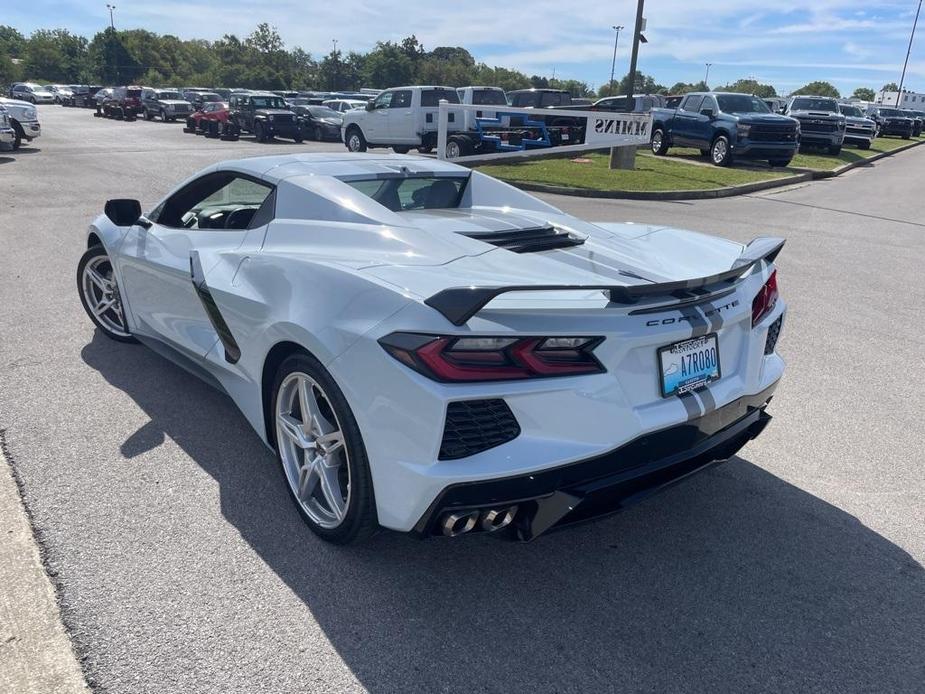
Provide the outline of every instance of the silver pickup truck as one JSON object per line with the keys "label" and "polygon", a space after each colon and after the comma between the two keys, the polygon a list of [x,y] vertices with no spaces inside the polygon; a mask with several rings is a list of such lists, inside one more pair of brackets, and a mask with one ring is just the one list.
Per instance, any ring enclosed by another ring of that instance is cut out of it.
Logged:
{"label": "silver pickup truck", "polygon": [[0,97],[0,104],[6,108],[10,119],[10,124],[14,131],[14,138],[13,149],[18,149],[23,139],[30,141],[40,136],[41,128],[38,119],[36,106],[28,102]]}

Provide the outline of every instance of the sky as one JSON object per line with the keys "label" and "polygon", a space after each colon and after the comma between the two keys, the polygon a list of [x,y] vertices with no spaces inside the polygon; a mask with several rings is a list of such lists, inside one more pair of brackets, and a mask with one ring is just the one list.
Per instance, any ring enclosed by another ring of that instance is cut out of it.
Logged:
{"label": "sky", "polygon": [[[276,27],[288,47],[300,46],[318,57],[330,51],[336,38],[338,50],[368,52],[378,40],[396,40],[414,33],[427,50],[441,45],[465,47],[481,62],[564,79],[579,79],[596,87],[609,81],[616,25],[623,25],[616,58],[616,77],[626,74],[637,4],[632,0],[587,0],[572,3],[561,0],[518,0],[508,11],[500,0],[437,1],[431,0],[274,0],[258,2],[251,0],[115,0],[114,18],[117,29],[141,28],[186,38],[216,39],[229,32],[245,37],[262,20]],[[846,96],[860,85],[878,89],[885,83],[899,81],[918,0],[875,2],[868,0],[712,0],[702,3],[685,0],[647,0],[645,8],[647,44],[640,47],[639,69],[666,85],[703,80],[710,62],[709,83],[715,87],[747,76],[772,85],[783,95],[812,80],[829,80]],[[36,28],[62,28],[91,37],[110,21],[105,1],[5,2],[0,23],[12,25],[27,35]],[[906,87],[925,93],[925,26],[920,26],[907,71]]]}

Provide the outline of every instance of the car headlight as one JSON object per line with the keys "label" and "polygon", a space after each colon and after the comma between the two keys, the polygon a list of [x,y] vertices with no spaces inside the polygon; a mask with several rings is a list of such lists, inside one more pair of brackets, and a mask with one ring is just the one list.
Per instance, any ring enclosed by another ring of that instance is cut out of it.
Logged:
{"label": "car headlight", "polygon": [[844,130],[846,126],[846,122],[845,121],[841,121],[838,123],[838,127],[840,130]]}
{"label": "car headlight", "polygon": [[736,131],[738,137],[748,138],[749,134],[752,126],[748,125],[738,124]]}
{"label": "car headlight", "polygon": [[37,115],[37,111],[33,109],[27,109],[24,113],[25,117],[27,120],[31,120],[36,119]]}
{"label": "car headlight", "polygon": [[269,115],[268,118],[269,121],[273,121],[274,119],[274,115]]}

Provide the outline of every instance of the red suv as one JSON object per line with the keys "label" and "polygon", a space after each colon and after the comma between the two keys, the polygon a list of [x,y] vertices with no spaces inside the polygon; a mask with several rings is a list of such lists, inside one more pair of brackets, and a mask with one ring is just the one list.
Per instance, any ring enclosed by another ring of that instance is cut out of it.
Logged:
{"label": "red suv", "polygon": [[[204,102],[199,109],[187,118],[184,132],[204,135],[208,137],[219,137],[221,133],[220,124],[229,122],[229,103],[219,101],[217,102]],[[237,139],[237,135],[222,135],[222,139]]]}
{"label": "red suv", "polygon": [[141,94],[142,88],[138,86],[125,86],[113,88],[112,92],[98,107],[96,116],[131,121],[135,120],[142,111]]}

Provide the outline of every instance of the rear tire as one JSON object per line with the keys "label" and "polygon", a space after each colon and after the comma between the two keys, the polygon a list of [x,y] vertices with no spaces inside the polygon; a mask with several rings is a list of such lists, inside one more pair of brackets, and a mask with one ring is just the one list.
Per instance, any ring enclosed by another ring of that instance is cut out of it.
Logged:
{"label": "rear tire", "polygon": [[839,155],[841,151],[841,146],[839,145],[837,146],[831,146],[827,148],[828,154],[835,156]]}
{"label": "rear tire", "polygon": [[784,159],[780,160],[769,160],[769,165],[772,167],[779,167],[784,168],[790,165],[792,159]]}
{"label": "rear tire", "polygon": [[20,124],[14,121],[12,124],[14,130],[14,134],[13,151],[17,150],[21,147],[22,141],[24,137],[24,133]]}
{"label": "rear tire", "polygon": [[[270,433],[290,495],[301,517],[311,530],[323,540],[336,544],[351,544],[367,539],[378,527],[373,485],[367,456],[359,428],[346,400],[333,378],[317,359],[307,354],[297,352],[281,364],[274,380],[270,402]],[[302,422],[315,423],[303,427]]]}
{"label": "rear tire", "polygon": [[315,125],[312,131],[313,136],[313,140],[319,142],[323,141],[323,132],[320,126]]}
{"label": "rear tire", "polygon": [[863,150],[869,150],[871,146],[871,142],[866,142],[859,145],[859,148]]}
{"label": "rear tire", "polygon": [[261,121],[257,121],[254,126],[254,132],[255,138],[257,142],[266,142],[267,138],[265,132],[265,127]]}
{"label": "rear tire", "polygon": [[710,150],[710,155],[712,163],[717,166],[723,167],[727,167],[731,165],[733,161],[733,157],[731,151],[728,137],[725,135],[719,135],[714,141]]}
{"label": "rear tire", "polygon": [[666,154],[669,148],[666,132],[661,128],[657,128],[653,131],[650,143],[651,150],[654,155],[660,156]]}
{"label": "rear tire", "polygon": [[393,151],[398,154],[406,154],[412,149],[408,146],[403,146],[397,145],[392,147]]}

